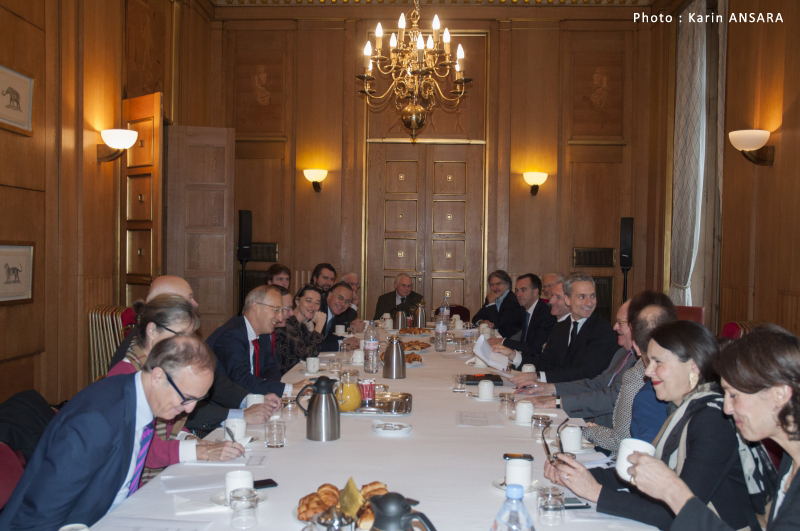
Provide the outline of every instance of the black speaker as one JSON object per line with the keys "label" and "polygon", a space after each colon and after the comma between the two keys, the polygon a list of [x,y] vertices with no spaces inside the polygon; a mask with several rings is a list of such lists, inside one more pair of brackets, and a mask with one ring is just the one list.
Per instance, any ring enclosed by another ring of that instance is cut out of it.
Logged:
{"label": "black speaker", "polygon": [[237,260],[250,260],[251,256],[252,230],[252,212],[249,210],[239,210],[239,226],[238,249]]}
{"label": "black speaker", "polygon": [[628,269],[632,268],[633,234],[633,217],[621,217],[620,232],[620,257],[619,264],[622,269]]}

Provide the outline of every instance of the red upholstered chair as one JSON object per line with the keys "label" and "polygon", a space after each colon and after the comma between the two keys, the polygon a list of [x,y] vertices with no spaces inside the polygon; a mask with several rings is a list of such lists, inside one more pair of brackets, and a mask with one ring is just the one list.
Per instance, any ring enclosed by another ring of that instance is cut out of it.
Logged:
{"label": "red upholstered chair", "polygon": [[[450,308],[451,316],[455,315],[459,315],[463,321],[470,321],[471,314],[468,308],[463,306],[455,305],[451,305]],[[433,315],[438,315],[439,311],[438,307]]]}
{"label": "red upholstered chair", "polygon": [[24,459],[21,455],[19,456],[5,443],[0,442],[0,510],[4,507],[24,472],[23,465]]}
{"label": "red upholstered chair", "polygon": [[721,336],[727,338],[734,340],[738,340],[744,335],[753,331],[757,326],[765,324],[767,323],[764,321],[733,321],[725,324],[722,329]]}
{"label": "red upholstered chair", "polygon": [[676,306],[677,315],[678,319],[683,320],[693,321],[702,325],[704,325],[705,309],[704,307],[687,306]]}

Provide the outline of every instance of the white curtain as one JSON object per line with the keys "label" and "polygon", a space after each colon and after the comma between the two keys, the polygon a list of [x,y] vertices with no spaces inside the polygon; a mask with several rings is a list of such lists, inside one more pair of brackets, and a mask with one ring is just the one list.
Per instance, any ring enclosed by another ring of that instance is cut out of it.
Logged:
{"label": "white curtain", "polygon": [[[677,38],[673,180],[672,231],[670,264],[671,272],[670,296],[675,304],[690,306],[692,302],[690,280],[696,259],[699,241],[706,144],[706,70],[705,66],[706,42],[705,23],[679,23]],[[694,0],[682,14],[683,20],[688,20],[690,13],[694,13],[697,18],[704,19],[706,0]]]}

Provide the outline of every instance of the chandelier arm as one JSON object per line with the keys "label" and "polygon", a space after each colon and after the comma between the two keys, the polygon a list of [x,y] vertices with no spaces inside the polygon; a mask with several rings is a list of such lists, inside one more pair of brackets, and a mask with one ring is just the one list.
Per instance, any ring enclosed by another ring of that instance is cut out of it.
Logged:
{"label": "chandelier arm", "polygon": [[368,100],[371,100],[380,102],[388,97],[391,91],[394,89],[398,82],[396,79],[387,89],[382,95],[378,96],[367,94]]}
{"label": "chandelier arm", "polygon": [[438,83],[436,83],[435,88],[441,101],[453,104],[453,106],[457,106],[460,101],[460,99],[464,94],[463,88],[461,89],[461,93],[457,95],[457,96],[453,98],[449,98],[444,95]]}

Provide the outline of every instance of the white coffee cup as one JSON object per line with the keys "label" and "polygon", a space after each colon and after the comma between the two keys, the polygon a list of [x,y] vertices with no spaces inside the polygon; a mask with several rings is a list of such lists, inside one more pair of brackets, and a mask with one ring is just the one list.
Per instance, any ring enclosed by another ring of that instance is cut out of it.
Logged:
{"label": "white coffee cup", "polygon": [[564,451],[573,453],[582,450],[582,429],[578,426],[567,425],[561,431],[561,440],[563,445]]}
{"label": "white coffee cup", "polygon": [[248,394],[246,397],[246,407],[248,408],[256,404],[262,404],[266,401],[264,395],[260,394]]}
{"label": "white coffee cup", "polygon": [[82,524],[69,524],[64,526],[60,527],[58,531],[85,531],[89,529],[88,525]]}
{"label": "white coffee cup", "polygon": [[488,380],[481,380],[478,385],[478,398],[483,399],[490,399],[494,398],[494,385],[492,381]]}
{"label": "white coffee cup", "polygon": [[253,476],[252,472],[245,470],[237,470],[235,471],[227,472],[225,476],[225,488],[226,500],[230,501],[230,495],[233,490],[241,488],[253,488]]}
{"label": "white coffee cup", "polygon": [[534,407],[533,403],[527,400],[516,402],[515,411],[515,422],[518,424],[530,424],[534,413]]}
{"label": "white coffee cup", "polygon": [[[224,424],[228,428],[232,431],[236,441],[242,441],[246,435],[246,429],[247,425],[245,419],[227,419]],[[230,436],[225,429],[225,440],[229,441],[231,440]]]}
{"label": "white coffee cup", "polygon": [[355,364],[362,363],[364,362],[365,354],[364,350],[360,349],[355,349],[357,350],[354,350],[352,355],[350,359],[350,362]]}
{"label": "white coffee cup", "polygon": [[532,364],[524,364],[521,369],[521,372],[526,373],[530,373],[535,372],[535,366]]}
{"label": "white coffee cup", "polygon": [[306,359],[306,371],[310,373],[315,373],[319,372],[320,368],[320,361],[318,357],[310,357]]}
{"label": "white coffee cup", "polygon": [[482,368],[487,366],[479,357],[475,356],[473,359],[473,366],[477,368]]}
{"label": "white coffee cup", "polygon": [[453,317],[453,318],[455,321],[456,322],[461,322],[462,320],[461,316],[459,314],[455,314]]}
{"label": "white coffee cup", "polygon": [[456,321],[454,325],[454,329],[459,330],[463,330],[463,321],[461,321],[460,319]]}
{"label": "white coffee cup", "polygon": [[362,338],[359,342],[359,347],[362,351],[363,350],[365,349],[365,340],[363,339]]}
{"label": "white coffee cup", "polygon": [[628,461],[628,457],[634,452],[638,452],[653,456],[656,454],[656,448],[651,444],[641,440],[632,438],[626,438],[621,441],[618,451],[615,469],[618,476],[625,481],[630,482],[632,477],[627,470],[633,465]]}
{"label": "white coffee cup", "polygon": [[391,317],[390,313],[384,313],[381,318],[385,320],[386,319],[390,319]]}
{"label": "white coffee cup", "polygon": [[340,336],[344,336],[346,332],[346,330],[345,325],[335,325],[335,334]]}
{"label": "white coffee cup", "polygon": [[515,484],[520,485],[525,489],[529,488],[532,483],[532,462],[524,459],[510,459],[506,461],[505,480],[507,485]]}
{"label": "white coffee cup", "polygon": [[484,334],[489,328],[489,325],[488,325],[484,323],[479,325],[479,332],[480,334]]}
{"label": "white coffee cup", "polygon": [[393,319],[389,318],[388,317],[385,321],[384,328],[388,330],[389,330],[393,329],[394,323],[393,324]]}

